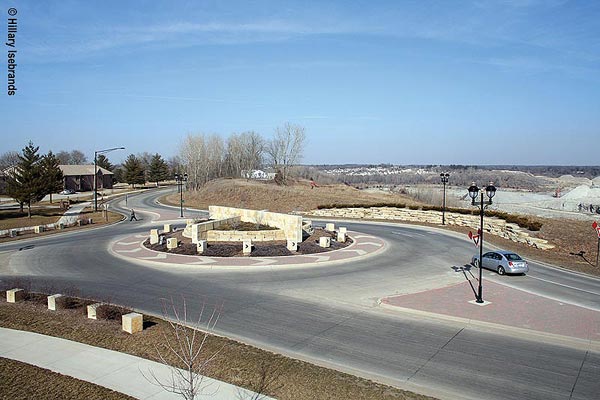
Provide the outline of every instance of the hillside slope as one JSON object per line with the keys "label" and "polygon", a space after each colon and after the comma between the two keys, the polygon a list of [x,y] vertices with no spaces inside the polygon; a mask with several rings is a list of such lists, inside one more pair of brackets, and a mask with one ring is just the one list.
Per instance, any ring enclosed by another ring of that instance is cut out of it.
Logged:
{"label": "hillside slope", "polygon": [[[185,205],[192,208],[207,209],[209,205],[217,205],[255,209],[266,209],[276,212],[307,211],[314,209],[319,205],[338,204],[353,204],[358,203],[367,205],[384,202],[388,203],[395,202],[409,204],[416,204],[414,200],[400,194],[374,193],[359,190],[343,184],[323,185],[311,189],[310,181],[304,180],[299,180],[288,185],[280,186],[271,181],[267,182],[241,179],[217,179],[209,182],[198,191],[184,192]],[[179,204],[179,194],[168,195],[168,201],[172,204]]]}

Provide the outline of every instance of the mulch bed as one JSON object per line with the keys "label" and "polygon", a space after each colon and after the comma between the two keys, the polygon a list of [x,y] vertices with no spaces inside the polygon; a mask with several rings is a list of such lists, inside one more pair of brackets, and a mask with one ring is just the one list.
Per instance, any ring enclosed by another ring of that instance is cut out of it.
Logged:
{"label": "mulch bed", "polygon": [[[263,242],[253,241],[253,249],[249,257],[261,257],[284,256],[312,254],[321,253],[344,248],[350,245],[353,241],[348,236],[345,243],[335,241],[336,234],[320,228],[315,228],[314,233],[299,244],[297,252],[292,252],[288,250],[286,241],[267,241]],[[178,230],[169,234],[161,235],[164,236],[163,244],[150,244],[148,239],[143,243],[146,247],[152,250],[166,252],[174,254],[193,255],[198,255],[196,245],[191,243],[191,239],[182,236],[183,230]],[[207,250],[201,255],[211,257],[240,257],[244,256],[242,249],[242,242],[209,242]],[[176,238],[180,245],[175,249],[168,250],[166,244],[166,238]],[[324,248],[319,246],[319,237],[329,237],[332,239],[330,248]]]}

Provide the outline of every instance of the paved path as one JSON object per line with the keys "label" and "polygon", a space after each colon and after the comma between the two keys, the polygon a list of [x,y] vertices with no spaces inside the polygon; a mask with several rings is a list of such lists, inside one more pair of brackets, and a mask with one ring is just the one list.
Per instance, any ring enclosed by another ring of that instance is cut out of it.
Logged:
{"label": "paved path", "polygon": [[79,215],[84,209],[92,204],[91,202],[83,202],[79,203],[73,204],[55,224],[56,225],[62,223],[66,225],[70,225],[76,223],[79,218]]}
{"label": "paved path", "polygon": [[[151,372],[164,383],[171,375],[171,369],[162,364],[127,354],[88,345],[63,339],[30,332],[0,328],[0,357],[8,358],[30,364],[102,386],[140,399],[173,400],[178,399],[182,397],[165,391],[161,387],[148,381],[143,375],[150,377]],[[210,378],[205,377],[202,386],[206,388],[204,393],[211,393],[210,398],[218,400],[245,399],[253,399],[256,393],[233,385]],[[259,398],[267,400],[272,398],[265,396]]]}
{"label": "paved path", "polygon": [[484,279],[483,284],[483,299],[488,303],[481,305],[474,303],[477,280],[475,279],[446,287],[405,295],[385,297],[380,302],[382,306],[392,309],[424,315],[443,318],[474,325],[491,327],[511,331],[518,336],[543,335],[549,338],[574,344],[579,343],[579,347],[600,350],[600,312],[536,295]]}

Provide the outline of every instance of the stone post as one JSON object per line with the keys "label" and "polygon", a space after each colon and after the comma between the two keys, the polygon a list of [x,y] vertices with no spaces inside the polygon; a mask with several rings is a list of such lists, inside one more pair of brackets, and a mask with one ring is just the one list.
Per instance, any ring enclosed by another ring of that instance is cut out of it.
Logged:
{"label": "stone post", "polygon": [[6,291],[7,300],[5,300],[9,303],[14,303],[19,302],[24,300],[26,296],[26,291],[23,289],[18,288],[14,288]]}
{"label": "stone post", "polygon": [[191,240],[193,244],[198,244],[200,240],[200,235],[201,231],[200,228],[200,224],[193,224],[191,227]]}
{"label": "stone post", "polygon": [[298,244],[296,241],[292,240],[287,240],[287,248],[289,251],[296,252],[298,248]]}
{"label": "stone post", "polygon": [[327,223],[326,226],[325,230],[328,231],[332,232],[335,231],[335,224],[333,223]]}
{"label": "stone post", "polygon": [[337,238],[335,239],[339,242],[344,243],[346,240],[346,236],[345,232],[338,231]]}
{"label": "stone post", "polygon": [[17,236],[17,230],[15,229],[10,229],[9,231],[9,235],[12,239],[13,238]]}
{"label": "stone post", "polygon": [[150,244],[156,244],[159,242],[159,238],[158,229],[151,229],[150,234]]}
{"label": "stone post", "polygon": [[172,230],[171,224],[164,224],[163,228],[163,232],[166,233],[170,233]]}
{"label": "stone post", "polygon": [[319,243],[320,247],[327,248],[329,248],[331,243],[331,238],[329,237],[320,237],[319,239]]}
{"label": "stone post", "polygon": [[122,315],[122,330],[131,334],[143,331],[143,315],[138,313],[133,312],[126,314]]}
{"label": "stone post", "polygon": [[42,232],[44,232],[44,226],[38,225],[40,226],[36,226],[34,227],[34,231],[37,235],[38,234]]}
{"label": "stone post", "polygon": [[248,255],[251,253],[252,249],[252,241],[248,239],[249,240],[243,240],[243,253],[244,255]]}
{"label": "stone post", "polygon": [[167,241],[167,249],[176,249],[178,246],[178,240],[175,238],[168,238]]}
{"label": "stone post", "polygon": [[60,299],[64,296],[61,294],[54,294],[56,295],[51,295],[47,297],[47,299],[48,309],[51,310],[55,311],[55,310],[63,308]]}
{"label": "stone post", "polygon": [[103,305],[103,303],[94,303],[96,304],[88,305],[87,308],[87,315],[89,319],[97,319],[97,308]]}
{"label": "stone post", "polygon": [[208,244],[207,240],[199,240],[197,243],[197,251],[199,254],[203,254],[206,250],[208,246]]}
{"label": "stone post", "polygon": [[347,228],[345,227],[339,227],[339,232],[342,233],[346,234],[347,232]]}

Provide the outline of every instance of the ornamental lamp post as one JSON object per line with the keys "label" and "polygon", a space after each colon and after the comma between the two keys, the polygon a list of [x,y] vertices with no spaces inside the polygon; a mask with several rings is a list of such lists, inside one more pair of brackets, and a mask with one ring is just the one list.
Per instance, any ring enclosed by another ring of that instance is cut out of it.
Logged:
{"label": "ornamental lamp post", "polygon": [[183,186],[184,182],[187,182],[188,178],[188,174],[186,173],[182,174],[178,173],[175,174],[175,179],[177,183],[178,187],[178,190],[180,194],[180,217],[183,218]]}
{"label": "ornamental lamp post", "polygon": [[446,184],[448,183],[449,179],[449,173],[440,173],[441,182],[443,183],[443,195],[442,216],[442,225],[445,225],[445,219],[446,199]]}
{"label": "ornamental lamp post", "polygon": [[113,148],[101,150],[98,150],[94,152],[94,177],[93,181],[94,199],[94,211],[96,212],[98,211],[97,202],[97,156],[100,154],[104,154],[112,151],[119,150],[123,150],[126,148],[124,147],[117,147]]}
{"label": "ornamental lamp post", "polygon": [[[474,182],[468,189],[468,193],[472,200],[471,203],[474,206],[478,206],[480,213],[479,245],[479,261],[477,266],[479,269],[479,275],[478,290],[476,302],[479,303],[483,303],[482,292],[482,267],[484,225],[484,211],[488,206],[492,204],[492,198],[495,196],[496,188],[491,181],[484,189],[480,190]],[[480,203],[476,204],[476,199],[479,193],[480,195]],[[484,193],[489,199],[484,203]]]}

